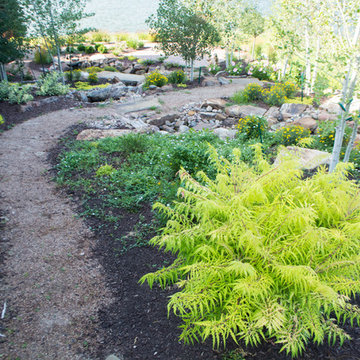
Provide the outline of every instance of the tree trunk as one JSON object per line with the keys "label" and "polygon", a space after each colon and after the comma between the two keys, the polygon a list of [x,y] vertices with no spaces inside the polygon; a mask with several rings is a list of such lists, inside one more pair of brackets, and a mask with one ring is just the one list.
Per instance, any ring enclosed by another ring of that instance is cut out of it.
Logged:
{"label": "tree trunk", "polygon": [[305,29],[305,41],[306,55],[306,59],[305,78],[305,93],[308,97],[310,94],[311,72],[310,52],[310,41],[309,30],[309,26],[310,25],[306,24]]}
{"label": "tree trunk", "polygon": [[192,58],[190,62],[191,64],[190,77],[190,81],[193,81],[194,79],[194,61]]}
{"label": "tree trunk", "polygon": [[318,69],[318,62],[320,51],[320,38],[317,39],[316,47],[315,62],[312,78],[310,90],[310,93],[312,93],[314,92],[314,88],[317,77]]}
{"label": "tree trunk", "polygon": [[0,63],[0,76],[2,81],[8,81],[8,80],[4,64],[2,63]]}
{"label": "tree trunk", "polygon": [[347,146],[346,152],[344,158],[344,162],[349,162],[351,152],[354,145],[357,133],[357,131],[359,123],[359,117],[356,117],[355,122],[354,120],[354,125],[350,140]]}
{"label": "tree trunk", "polygon": [[230,49],[226,48],[225,54],[226,60],[225,58],[226,64],[226,68],[228,68],[230,66],[229,61],[229,50]]}
{"label": "tree trunk", "polygon": [[281,79],[284,80],[286,75],[287,68],[289,61],[289,56],[287,56],[285,60],[285,61],[282,73]]}
{"label": "tree trunk", "polygon": [[65,83],[64,76],[61,63],[60,46],[58,37],[54,24],[52,12],[50,7],[50,13],[51,25],[53,33],[55,43],[57,51],[58,64],[60,75],[61,73],[61,79],[64,86]]}
{"label": "tree trunk", "polygon": [[252,60],[255,60],[255,49],[256,41],[256,37],[254,37],[252,49],[252,57],[251,55]]}

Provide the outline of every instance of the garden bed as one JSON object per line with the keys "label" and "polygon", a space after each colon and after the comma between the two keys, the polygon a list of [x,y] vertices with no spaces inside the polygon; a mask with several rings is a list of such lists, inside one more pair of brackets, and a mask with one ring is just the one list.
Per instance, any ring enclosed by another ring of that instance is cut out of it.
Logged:
{"label": "garden bed", "polygon": [[[111,139],[94,142],[74,143],[74,137],[84,126],[72,128],[50,155],[49,159],[55,168],[59,163],[60,154],[71,149],[73,155],[68,158],[67,166],[73,166],[74,170],[61,180],[78,207],[78,213],[83,216],[88,226],[94,231],[97,240],[93,255],[99,259],[105,270],[108,285],[116,300],[109,306],[100,310],[101,323],[99,330],[104,336],[104,342],[96,349],[92,349],[92,355],[103,359],[111,349],[118,349],[125,359],[161,359],[165,360],[214,359],[239,360],[243,359],[270,360],[289,360],[290,356],[283,353],[279,354],[280,345],[269,342],[256,348],[247,348],[242,344],[244,350],[239,350],[236,345],[230,342],[228,352],[212,350],[211,343],[184,346],[178,341],[180,320],[171,314],[167,319],[167,299],[174,291],[170,288],[165,290],[155,287],[151,290],[145,285],[141,286],[137,283],[142,276],[172,262],[173,257],[147,245],[147,241],[154,235],[162,220],[151,211],[151,203],[157,198],[161,198],[166,202],[173,198],[177,185],[174,167],[171,172],[167,171],[174,158],[174,153],[167,158],[163,156],[163,164],[164,174],[160,173],[161,166],[154,169],[158,172],[152,180],[151,173],[143,174],[135,172],[131,184],[114,183],[112,187],[107,179],[96,176],[99,165],[105,163],[120,169],[128,165],[129,154],[125,154],[121,147],[117,149]],[[335,359],[355,360],[360,358],[360,328],[353,328],[347,323],[343,329],[352,336],[353,341],[346,341],[342,347],[324,345],[320,346],[310,345],[305,353],[299,359],[309,360],[318,359],[326,360]],[[201,159],[202,148],[195,149],[189,138],[181,143],[190,142],[175,153],[183,158],[189,155],[193,169],[200,170],[206,163],[193,164],[192,156]],[[141,182],[147,178],[149,183],[154,183],[150,192],[143,194],[144,201],[141,200]],[[173,175],[174,191],[164,194],[162,182],[168,183]],[[92,165],[78,168],[76,164],[76,156],[86,149],[81,158],[82,165],[92,160]],[[139,140],[137,150],[141,149],[141,158],[149,156]],[[99,150],[100,162],[95,161],[92,152],[94,148]],[[119,197],[124,196],[119,203],[115,201],[114,192],[118,191]],[[201,141],[200,137],[191,139],[198,145]],[[217,142],[219,148],[232,145]],[[206,134],[202,140],[213,141]],[[154,167],[160,165],[154,159]],[[133,188],[137,195],[129,192]],[[193,154],[186,148],[195,150]],[[359,297],[355,303],[360,304]]]}

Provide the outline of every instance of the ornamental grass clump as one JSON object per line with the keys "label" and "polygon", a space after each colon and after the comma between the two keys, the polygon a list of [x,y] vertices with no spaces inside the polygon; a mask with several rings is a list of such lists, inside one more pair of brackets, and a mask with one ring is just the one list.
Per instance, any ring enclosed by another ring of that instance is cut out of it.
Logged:
{"label": "ornamental grass clump", "polygon": [[156,281],[163,288],[170,284],[176,284],[176,292],[169,297],[168,312],[172,311],[183,320],[181,339],[187,342],[212,338],[214,347],[230,339],[254,346],[265,340],[270,340],[282,345],[281,350],[296,356],[305,350],[307,344],[311,342],[319,344],[338,340],[342,342],[349,337],[341,327],[345,319],[350,319],[350,323],[360,325],[360,308],[350,303],[350,298],[360,292],[360,189],[354,182],[347,179],[346,175],[350,165],[341,163],[333,173],[329,173],[323,168],[310,178],[304,179],[296,159],[286,158],[276,167],[271,166],[263,159],[261,148],[256,146],[256,157],[253,168],[241,161],[239,150],[235,149],[232,163],[218,157],[215,150],[211,148],[211,158],[217,169],[216,179],[212,180],[201,171],[197,176],[202,179],[199,183],[185,171],[179,171],[183,186],[178,191],[179,200],[171,206],[156,203],[155,208],[166,215],[169,219],[161,234],[151,240],[152,244],[176,254],[177,258],[173,264],[156,272],[145,275],[139,282],[147,281],[151,288]]}

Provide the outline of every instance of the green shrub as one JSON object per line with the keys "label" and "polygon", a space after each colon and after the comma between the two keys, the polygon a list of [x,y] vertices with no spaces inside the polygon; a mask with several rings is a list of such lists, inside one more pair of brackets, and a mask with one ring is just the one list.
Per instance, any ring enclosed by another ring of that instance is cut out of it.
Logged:
{"label": "green shrub", "polygon": [[90,40],[93,42],[109,42],[110,40],[110,36],[107,32],[98,31],[90,33]]}
{"label": "green shrub", "polygon": [[81,72],[83,72],[79,69],[74,69],[76,70],[68,71],[64,72],[64,73],[66,80],[71,82],[74,81],[79,81],[81,76]]}
{"label": "green shrub", "polygon": [[128,33],[120,33],[116,34],[116,41],[120,42],[121,41],[125,41],[129,40],[129,39],[131,35]]}
{"label": "green shrub", "polygon": [[111,66],[105,66],[104,69],[104,71],[117,72],[117,69],[115,67]]}
{"label": "green shrub", "polygon": [[263,58],[263,49],[261,44],[257,44],[255,47],[255,58],[259,60]]}
{"label": "green shrub", "polygon": [[88,80],[89,84],[96,84],[98,81],[98,77],[96,72],[93,72],[89,73],[89,75]]}
{"label": "green shrub", "polygon": [[279,83],[279,86],[282,85],[285,91],[285,95],[287,98],[291,98],[295,96],[295,95],[298,90],[298,89],[295,83],[291,81],[288,80],[283,83]]}
{"label": "green shrub", "polygon": [[268,127],[268,124],[266,118],[257,116],[247,116],[244,118],[240,118],[238,122],[237,126],[236,126],[240,134],[244,134],[246,139],[259,138],[261,138],[264,134]]}
{"label": "green shrub", "polygon": [[217,64],[210,64],[208,70],[209,68],[209,72],[214,75],[218,73],[221,69],[221,67]]}
{"label": "green shrub", "polygon": [[103,69],[99,67],[93,66],[91,67],[89,67],[85,69],[84,70],[89,73],[97,73],[103,71]]}
{"label": "green shrub", "polygon": [[249,99],[247,100],[254,101],[261,100],[262,98],[262,90],[263,90],[261,85],[255,83],[251,83],[247,85],[244,90],[244,95]]}
{"label": "green shrub", "polygon": [[326,90],[328,90],[330,86],[330,83],[328,79],[324,77],[320,76],[318,76],[315,82],[314,87],[314,97],[313,102],[314,100],[315,105],[320,106],[322,98],[326,95]]}
{"label": "green shrub", "polygon": [[245,93],[244,89],[239,91],[238,91],[229,99],[234,103],[240,105],[244,104],[248,104],[250,102],[249,99]]}
{"label": "green shrub", "polygon": [[281,144],[286,146],[293,145],[297,145],[301,139],[306,138],[310,136],[310,130],[306,129],[301,126],[295,125],[289,125],[291,126],[286,126],[281,128],[276,131],[275,135],[275,139],[278,144]]}
{"label": "green shrub", "polygon": [[107,48],[103,45],[100,45],[97,50],[99,52],[103,54],[108,52]]}
{"label": "green shrub", "polygon": [[[332,121],[328,120],[329,121],[323,121],[319,123],[316,133],[317,144],[317,148],[331,152],[332,151],[335,139],[336,127],[336,121]],[[352,129],[350,127],[346,127],[344,136],[343,145],[346,145],[349,141]]]}
{"label": "green shrub", "polygon": [[86,48],[85,45],[81,44],[79,46],[78,44],[77,50],[80,52],[85,52]]}
{"label": "green shrub", "polygon": [[136,50],[144,47],[144,43],[143,42],[138,40],[139,39],[128,39],[126,42],[128,48],[130,48]]}
{"label": "green shrub", "polygon": [[122,53],[124,49],[123,47],[118,45],[118,46],[115,47],[111,49],[111,53],[116,56],[120,56]]}
{"label": "green shrub", "polygon": [[168,76],[168,82],[172,84],[181,84],[186,83],[186,75],[184,71],[182,70],[178,70],[171,72]]}
{"label": "green shrub", "polygon": [[5,121],[2,115],[0,113],[0,125],[2,125],[6,122]]}
{"label": "green shrub", "polygon": [[253,61],[246,67],[246,71],[248,75],[252,76],[259,79],[260,80],[269,80],[274,79],[275,81],[276,73],[276,67],[271,65],[270,65],[269,61]]}
{"label": "green shrub", "polygon": [[277,63],[278,59],[277,53],[275,49],[271,46],[268,49],[268,59],[270,63],[275,64]]}
{"label": "green shrub", "polygon": [[146,76],[145,87],[149,87],[150,85],[154,85],[160,87],[161,87],[167,84],[168,82],[168,78],[157,71],[155,71]]}
{"label": "green shrub", "polygon": [[243,66],[241,62],[238,63],[230,66],[226,69],[229,75],[234,76],[238,76],[242,75],[243,71]]}
{"label": "green shrub", "polygon": [[156,281],[163,288],[175,283],[174,292],[168,301],[168,312],[172,311],[183,320],[181,339],[186,342],[201,341],[212,337],[214,347],[230,339],[242,339],[246,345],[256,346],[263,340],[282,344],[281,350],[297,357],[310,341],[320,345],[327,338],[329,342],[342,341],[351,337],[340,327],[346,319],[360,323],[360,309],[348,299],[360,291],[360,244],[358,235],[360,227],[360,204],[359,189],[354,182],[347,180],[345,164],[341,164],[335,172],[329,174],[324,168],[312,177],[304,180],[297,161],[285,160],[276,167],[272,167],[262,158],[261,149],[257,147],[254,169],[242,162],[238,150],[233,151],[234,161],[230,163],[220,158],[212,150],[212,160],[218,171],[217,179],[212,181],[203,173],[199,173],[200,183],[183,170],[179,173],[183,186],[178,189],[179,200],[170,207],[157,203],[154,208],[170,218],[162,234],[152,239],[151,243],[175,255],[177,259],[169,266],[141,278],[140,283],[147,281],[151,288]]}
{"label": "green shrub", "polygon": [[13,84],[11,84],[5,81],[1,81],[0,84],[0,101],[7,101],[12,104],[21,104],[33,100],[33,96],[31,94],[31,85],[21,85],[17,83]]}
{"label": "green shrub", "polygon": [[138,59],[138,61],[137,62],[144,65],[151,65],[156,63],[156,60],[148,59]]}
{"label": "green shrub", "polygon": [[106,164],[98,168],[97,172],[96,170],[96,175],[97,177],[101,177],[108,176],[112,174],[117,170],[111,165]]}
{"label": "green shrub", "polygon": [[134,61],[138,61],[138,58],[135,56],[129,55],[131,56],[128,56],[126,57],[128,61],[132,61],[130,62]]}
{"label": "green shrub", "polygon": [[92,54],[96,52],[96,49],[92,46],[86,46],[85,51],[86,54]]}
{"label": "green shrub", "polygon": [[60,81],[61,77],[59,73],[57,72],[51,72],[46,75],[41,77],[38,81],[38,86],[39,90],[37,92],[38,95],[43,95],[43,96],[47,95],[51,96],[58,95],[65,95],[69,91],[69,87],[67,85],[63,85]]}
{"label": "green shrub", "polygon": [[30,81],[34,80],[34,78],[29,68],[26,73],[24,75],[24,80],[26,81]]}
{"label": "green shrub", "polygon": [[286,93],[285,88],[281,85],[283,84],[277,84],[273,86],[268,90],[264,89],[262,93],[263,98],[264,102],[271,106],[281,106],[286,100]]}
{"label": "green shrub", "polygon": [[35,50],[34,57],[34,61],[36,64],[40,64],[44,65],[51,64],[52,60],[51,56],[47,50],[48,49],[42,48],[39,49],[41,50],[37,49]]}
{"label": "green shrub", "polygon": [[112,85],[113,84],[108,83],[96,85],[90,85],[88,84],[90,83],[86,82],[79,81],[74,84],[75,85],[75,89],[80,90],[85,90],[83,91],[90,90],[91,90],[95,88],[105,88]]}

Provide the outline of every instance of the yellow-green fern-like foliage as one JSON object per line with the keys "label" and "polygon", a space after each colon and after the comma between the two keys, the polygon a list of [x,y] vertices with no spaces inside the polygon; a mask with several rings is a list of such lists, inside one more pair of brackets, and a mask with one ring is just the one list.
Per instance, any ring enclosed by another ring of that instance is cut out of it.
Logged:
{"label": "yellow-green fern-like foliage", "polygon": [[161,235],[151,239],[153,244],[177,254],[177,260],[170,266],[144,276],[139,282],[147,281],[151,288],[156,281],[163,287],[174,282],[178,290],[169,300],[168,309],[183,319],[181,339],[191,341],[212,337],[214,346],[230,337],[236,340],[243,339],[246,344],[257,345],[263,340],[271,338],[282,345],[282,349],[294,356],[300,354],[309,342],[321,343],[325,340],[342,342],[349,337],[341,327],[343,319],[360,320],[360,309],[349,302],[349,298],[360,291],[360,189],[355,183],[346,179],[346,165],[341,164],[337,171],[330,174],[321,168],[312,178],[303,179],[297,161],[288,160],[275,168],[263,160],[260,147],[256,147],[256,167],[251,167],[240,161],[239,151],[235,150],[233,163],[218,159],[215,149],[211,149],[213,160],[217,166],[218,174],[214,182],[201,172],[202,183],[198,182],[182,169],[181,176],[184,186],[177,191],[180,200],[171,208],[157,203],[155,207],[170,217]]}

